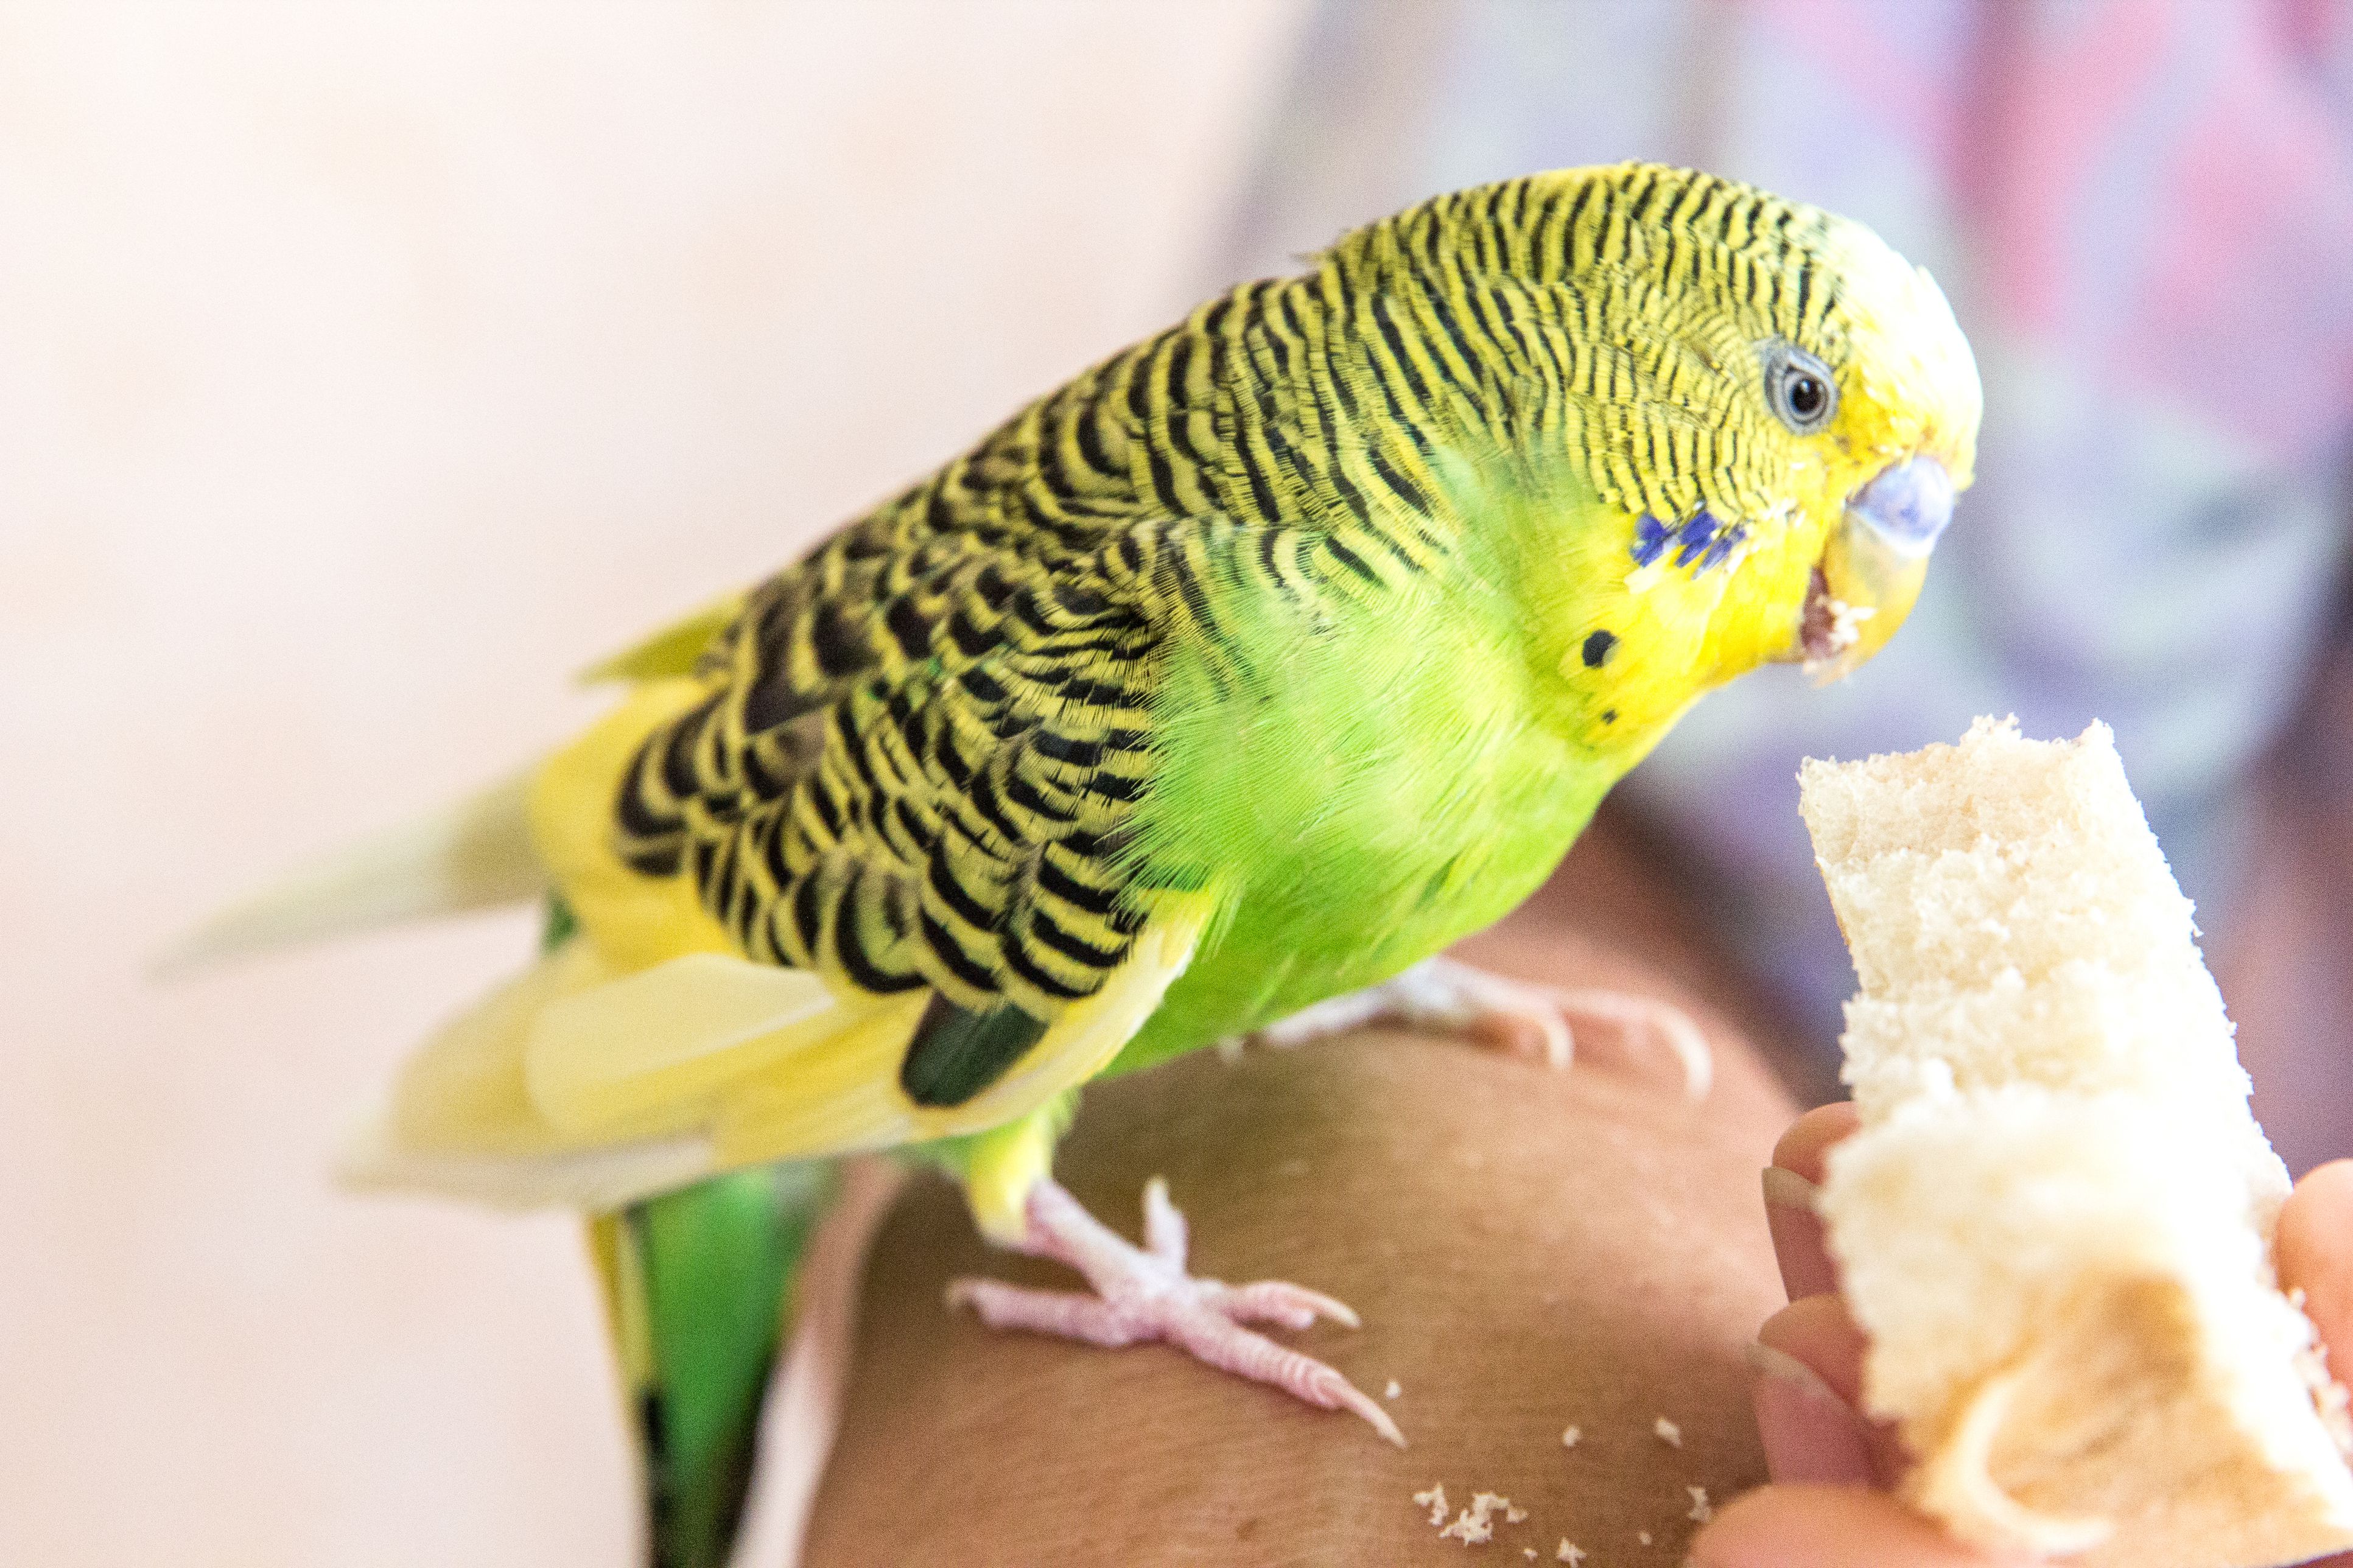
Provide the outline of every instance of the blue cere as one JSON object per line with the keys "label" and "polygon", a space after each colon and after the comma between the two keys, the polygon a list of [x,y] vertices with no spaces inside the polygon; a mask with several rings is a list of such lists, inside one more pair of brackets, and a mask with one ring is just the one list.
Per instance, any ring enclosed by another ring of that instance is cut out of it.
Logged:
{"label": "blue cere", "polygon": [[1951,520],[1956,494],[1949,474],[1936,459],[1923,456],[1884,469],[1848,500],[1847,512],[1859,517],[1900,554],[1915,557],[1926,554]]}
{"label": "blue cere", "polygon": [[1662,557],[1676,532],[1648,513],[1643,513],[1638,521],[1636,539],[1630,552],[1637,566],[1647,567]]}

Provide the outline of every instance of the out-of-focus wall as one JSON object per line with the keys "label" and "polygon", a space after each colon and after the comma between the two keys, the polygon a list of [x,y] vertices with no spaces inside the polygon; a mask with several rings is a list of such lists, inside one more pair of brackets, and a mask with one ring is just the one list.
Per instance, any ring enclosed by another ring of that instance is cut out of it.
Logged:
{"label": "out-of-focus wall", "polygon": [[335,1143],[433,1021],[517,961],[529,937],[519,916],[382,938],[156,990],[141,961],[178,928],[299,857],[458,793],[528,758],[595,710],[567,673],[663,618],[768,569],[1082,364],[1158,326],[1189,303],[1297,21],[1293,4],[575,5],[140,6],[57,2],[0,10],[0,1563],[73,1564],[623,1564],[631,1511],[592,1291],[571,1223],[334,1194],[323,1174]]}

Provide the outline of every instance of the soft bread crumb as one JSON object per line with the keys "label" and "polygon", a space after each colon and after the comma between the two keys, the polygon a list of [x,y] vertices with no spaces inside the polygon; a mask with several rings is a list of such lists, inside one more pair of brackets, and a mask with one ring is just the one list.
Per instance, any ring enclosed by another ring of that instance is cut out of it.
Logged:
{"label": "soft bread crumb", "polygon": [[1493,1539],[1493,1526],[1486,1512],[1464,1509],[1454,1521],[1439,1531],[1440,1537],[1460,1539],[1465,1546],[1486,1543]]}
{"label": "soft bread crumb", "polygon": [[1874,606],[1851,605],[1833,596],[1825,602],[1831,616],[1829,647],[1833,654],[1844,651],[1861,640],[1861,624],[1877,614]]}
{"label": "soft bread crumb", "polygon": [[1535,1561],[1538,1554],[1536,1549],[1531,1545],[1523,1549],[1525,1557],[1530,1561]]}
{"label": "soft bread crumb", "polygon": [[1440,1530],[1439,1533],[1441,1538],[1460,1539],[1466,1547],[1476,1544],[1484,1544],[1493,1539],[1493,1524],[1484,1516],[1475,1516],[1468,1510],[1464,1510],[1452,1523]]}
{"label": "soft bread crumb", "polygon": [[1845,1068],[1862,1129],[1832,1152],[1820,1205],[1851,1310],[1873,1343],[1863,1372],[1866,1413],[1898,1422],[1920,1457],[1905,1495],[1964,1536],[1998,1546],[2085,1552],[2076,1568],[2210,1568],[2217,1563],[2301,1561],[2353,1544],[2353,1482],[2339,1457],[2345,1413],[2311,1352],[2309,1326],[2278,1290],[2265,1250],[2289,1182],[2253,1120],[2222,1000],[2198,952],[2196,926],[2101,724],[2073,742],[2029,742],[2013,722],[1979,720],[1959,744],[1851,764],[1806,763],[1799,805],[1862,987],[1846,1013]]}
{"label": "soft bread crumb", "polygon": [[1432,1526],[1443,1525],[1451,1508],[1443,1486],[1440,1482],[1423,1491],[1413,1494],[1412,1502],[1429,1510],[1429,1521]]}
{"label": "soft bread crumb", "polygon": [[1586,1552],[1564,1537],[1560,1541],[1555,1554],[1556,1561],[1576,1566],[1583,1562],[1587,1555]]}
{"label": "soft bread crumb", "polygon": [[1670,1447],[1680,1449],[1682,1446],[1682,1436],[1680,1426],[1662,1415],[1654,1421],[1653,1431],[1658,1438]]}
{"label": "soft bread crumb", "polygon": [[1686,1517],[1697,1522],[1705,1523],[1713,1519],[1713,1510],[1706,1489],[1703,1486],[1690,1485],[1685,1488],[1692,1499],[1692,1506]]}
{"label": "soft bread crumb", "polygon": [[1390,1400],[1394,1400],[1399,1397],[1402,1392],[1401,1386],[1398,1381],[1393,1378],[1388,1381],[1384,1393],[1384,1397]]}
{"label": "soft bread crumb", "polygon": [[1581,1428],[1574,1424],[1565,1427],[1561,1439],[1562,1446],[1566,1448],[1576,1448],[1582,1437]]}
{"label": "soft bread crumb", "polygon": [[1471,1506],[1461,1512],[1453,1522],[1439,1531],[1440,1538],[1460,1539],[1466,1546],[1486,1543],[1493,1538],[1493,1514],[1501,1510],[1508,1521],[1515,1522],[1525,1518],[1524,1511],[1514,1509],[1510,1500],[1500,1494],[1482,1491],[1474,1494]]}
{"label": "soft bread crumb", "polygon": [[2328,1369],[2326,1346],[2310,1342],[2296,1352],[2295,1363],[2297,1373],[2310,1389],[2316,1415],[2341,1454],[2353,1458],[2353,1416],[2348,1415],[2348,1393],[2345,1386],[2335,1379]]}
{"label": "soft bread crumb", "polygon": [[[2353,1458],[2353,1416],[2348,1416],[2348,1392],[2332,1374],[2327,1365],[2327,1347],[2318,1338],[2316,1331],[2309,1335],[2295,1357],[2295,1371],[2309,1389],[2316,1415],[2340,1453]],[[2300,1313],[2306,1313],[2306,1294],[2300,1286],[2287,1292],[2288,1303]]]}
{"label": "soft bread crumb", "polygon": [[1638,1531],[1638,1542],[1646,1547],[1653,1543],[1652,1534],[1647,1531]]}
{"label": "soft bread crumb", "polygon": [[1528,1517],[1527,1510],[1519,1507],[1509,1505],[1507,1500],[1504,1511],[1505,1521],[1514,1524],[1525,1522]]}

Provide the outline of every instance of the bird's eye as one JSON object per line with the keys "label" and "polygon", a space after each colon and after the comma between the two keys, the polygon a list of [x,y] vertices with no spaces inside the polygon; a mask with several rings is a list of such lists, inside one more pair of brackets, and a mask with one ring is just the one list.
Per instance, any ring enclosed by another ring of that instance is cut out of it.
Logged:
{"label": "bird's eye", "polygon": [[1801,435],[1813,434],[1826,426],[1835,412],[1837,402],[1837,384],[1827,367],[1817,357],[1780,338],[1770,339],[1761,349],[1767,400],[1774,415],[1792,431]]}

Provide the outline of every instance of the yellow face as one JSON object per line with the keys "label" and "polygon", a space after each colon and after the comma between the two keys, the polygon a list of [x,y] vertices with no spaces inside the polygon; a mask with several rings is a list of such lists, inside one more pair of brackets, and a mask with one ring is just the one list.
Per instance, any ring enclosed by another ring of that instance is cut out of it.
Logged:
{"label": "yellow face", "polygon": [[1551,499],[1556,527],[1529,523],[1535,578],[1551,586],[1531,613],[1533,652],[1563,689],[1564,730],[1598,753],[1639,757],[1699,694],[1765,662],[1803,662],[1826,680],[1852,670],[1886,643],[1918,597],[1929,552],[1971,477],[1981,397],[1971,353],[1936,283],[1860,225],[1704,174],[1631,164],[1535,176],[1516,206],[1536,215],[1508,243],[1525,252],[1526,275],[1517,308],[1538,325],[1560,396],[1543,401],[1535,456],[1566,468],[1539,470],[1528,492]]}
{"label": "yellow face", "polygon": [[1866,229],[1834,220],[1822,261],[1836,270],[1842,285],[1824,333],[1836,360],[1768,348],[1760,391],[1794,439],[1815,447],[1821,455],[1820,477],[1799,493],[1797,503],[1823,527],[1822,546],[1787,658],[1800,658],[1824,680],[1839,679],[1874,655],[1907,616],[1924,581],[1930,552],[1952,514],[1955,497],[1971,482],[1982,400],[1973,358],[1944,298],[1925,270],[1909,266]]}
{"label": "yellow face", "polygon": [[1559,347],[1566,366],[1568,453],[1593,496],[1623,523],[1577,570],[1610,586],[1588,607],[1597,625],[1644,645],[1659,690],[1642,708],[1662,721],[1698,691],[1766,661],[1803,661],[1827,679],[1852,670],[1885,643],[1916,600],[1929,552],[1971,476],[1981,398],[1972,355],[1937,286],[1861,225],[1704,174],[1633,165],[1554,175],[1582,216],[1566,242]]}

